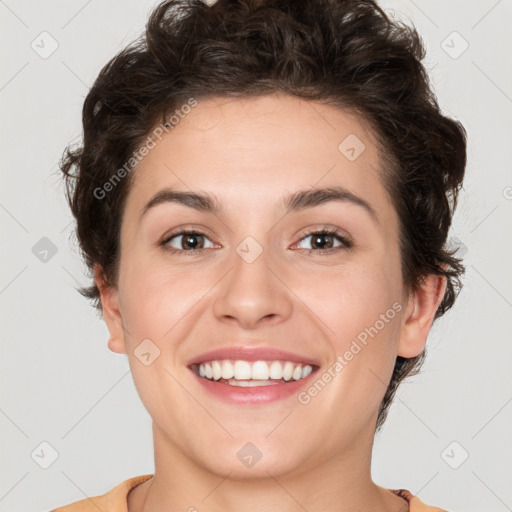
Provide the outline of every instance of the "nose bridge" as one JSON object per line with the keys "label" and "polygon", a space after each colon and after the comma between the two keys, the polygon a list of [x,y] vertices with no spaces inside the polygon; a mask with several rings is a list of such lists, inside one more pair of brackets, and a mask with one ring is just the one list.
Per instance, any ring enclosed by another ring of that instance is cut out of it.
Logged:
{"label": "nose bridge", "polygon": [[228,318],[236,320],[245,328],[255,328],[260,321],[271,321],[277,322],[288,316],[292,308],[291,299],[280,279],[276,278],[275,263],[270,250],[252,236],[246,236],[234,249],[229,263],[232,270],[221,285],[221,290],[215,299],[214,310],[215,316],[220,320]]}

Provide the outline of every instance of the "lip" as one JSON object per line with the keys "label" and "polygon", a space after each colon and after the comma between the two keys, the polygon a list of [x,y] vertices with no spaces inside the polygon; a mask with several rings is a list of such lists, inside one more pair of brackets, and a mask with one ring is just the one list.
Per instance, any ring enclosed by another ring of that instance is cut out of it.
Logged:
{"label": "lip", "polygon": [[[268,403],[295,395],[303,388],[309,386],[312,379],[316,377],[320,364],[317,360],[290,352],[268,347],[241,347],[231,346],[210,351],[202,354],[190,360],[188,366],[193,376],[206,391],[223,401],[230,404],[238,404],[255,405]],[[240,387],[202,378],[193,371],[192,366],[214,360],[244,360],[253,362],[260,360],[277,360],[294,362],[313,366],[313,371],[306,377],[298,380],[264,386],[248,387]]]}
{"label": "lip", "polygon": [[242,404],[251,405],[255,405],[268,403],[295,395],[304,387],[309,386],[312,378],[316,378],[317,367],[307,377],[294,381],[283,383],[264,386],[250,387],[243,387],[233,386],[217,381],[212,381],[201,377],[191,370],[194,377],[205,390],[227,403],[240,405]]}
{"label": "lip", "polygon": [[215,360],[244,360],[253,362],[260,360],[275,361],[273,360],[289,361],[295,363],[300,363],[317,367],[321,365],[317,360],[291,352],[278,349],[271,347],[256,347],[230,346],[209,351],[197,356],[190,360],[187,364],[190,367],[195,364],[199,364]]}

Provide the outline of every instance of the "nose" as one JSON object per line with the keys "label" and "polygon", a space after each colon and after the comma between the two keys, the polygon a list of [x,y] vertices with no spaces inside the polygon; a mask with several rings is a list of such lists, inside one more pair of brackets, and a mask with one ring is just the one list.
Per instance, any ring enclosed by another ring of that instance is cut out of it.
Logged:
{"label": "nose", "polygon": [[220,288],[213,304],[213,311],[215,316],[219,321],[231,323],[238,323],[240,327],[246,330],[252,330],[261,325],[273,325],[281,322],[290,316],[293,308],[292,293],[285,284],[286,280],[282,274],[281,265],[270,261],[265,249],[254,261],[243,257],[235,251],[230,261],[231,272],[219,283]]}

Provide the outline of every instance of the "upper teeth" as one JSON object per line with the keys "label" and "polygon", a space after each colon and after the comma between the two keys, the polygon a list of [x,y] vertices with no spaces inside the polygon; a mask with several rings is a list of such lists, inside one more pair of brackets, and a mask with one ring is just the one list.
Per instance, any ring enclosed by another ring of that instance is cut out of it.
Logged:
{"label": "upper teeth", "polygon": [[199,365],[199,375],[208,379],[218,380],[222,378],[225,379],[238,379],[242,380],[251,379],[257,380],[280,379],[287,381],[292,379],[298,380],[305,377],[311,373],[314,368],[310,365],[304,365],[286,361],[260,361],[250,362],[243,360],[214,360]]}

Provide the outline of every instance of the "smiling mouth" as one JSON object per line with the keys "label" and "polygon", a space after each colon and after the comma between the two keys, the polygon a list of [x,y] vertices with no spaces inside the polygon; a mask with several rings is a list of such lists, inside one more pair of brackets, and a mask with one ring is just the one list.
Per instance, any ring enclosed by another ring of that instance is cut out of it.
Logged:
{"label": "smiling mouth", "polygon": [[270,361],[261,360],[252,362],[243,360],[214,360],[198,364],[194,364],[190,367],[194,373],[203,379],[232,386],[247,387],[251,387],[268,386],[293,382],[303,379],[318,368],[314,365],[296,363],[289,361],[274,360]]}

